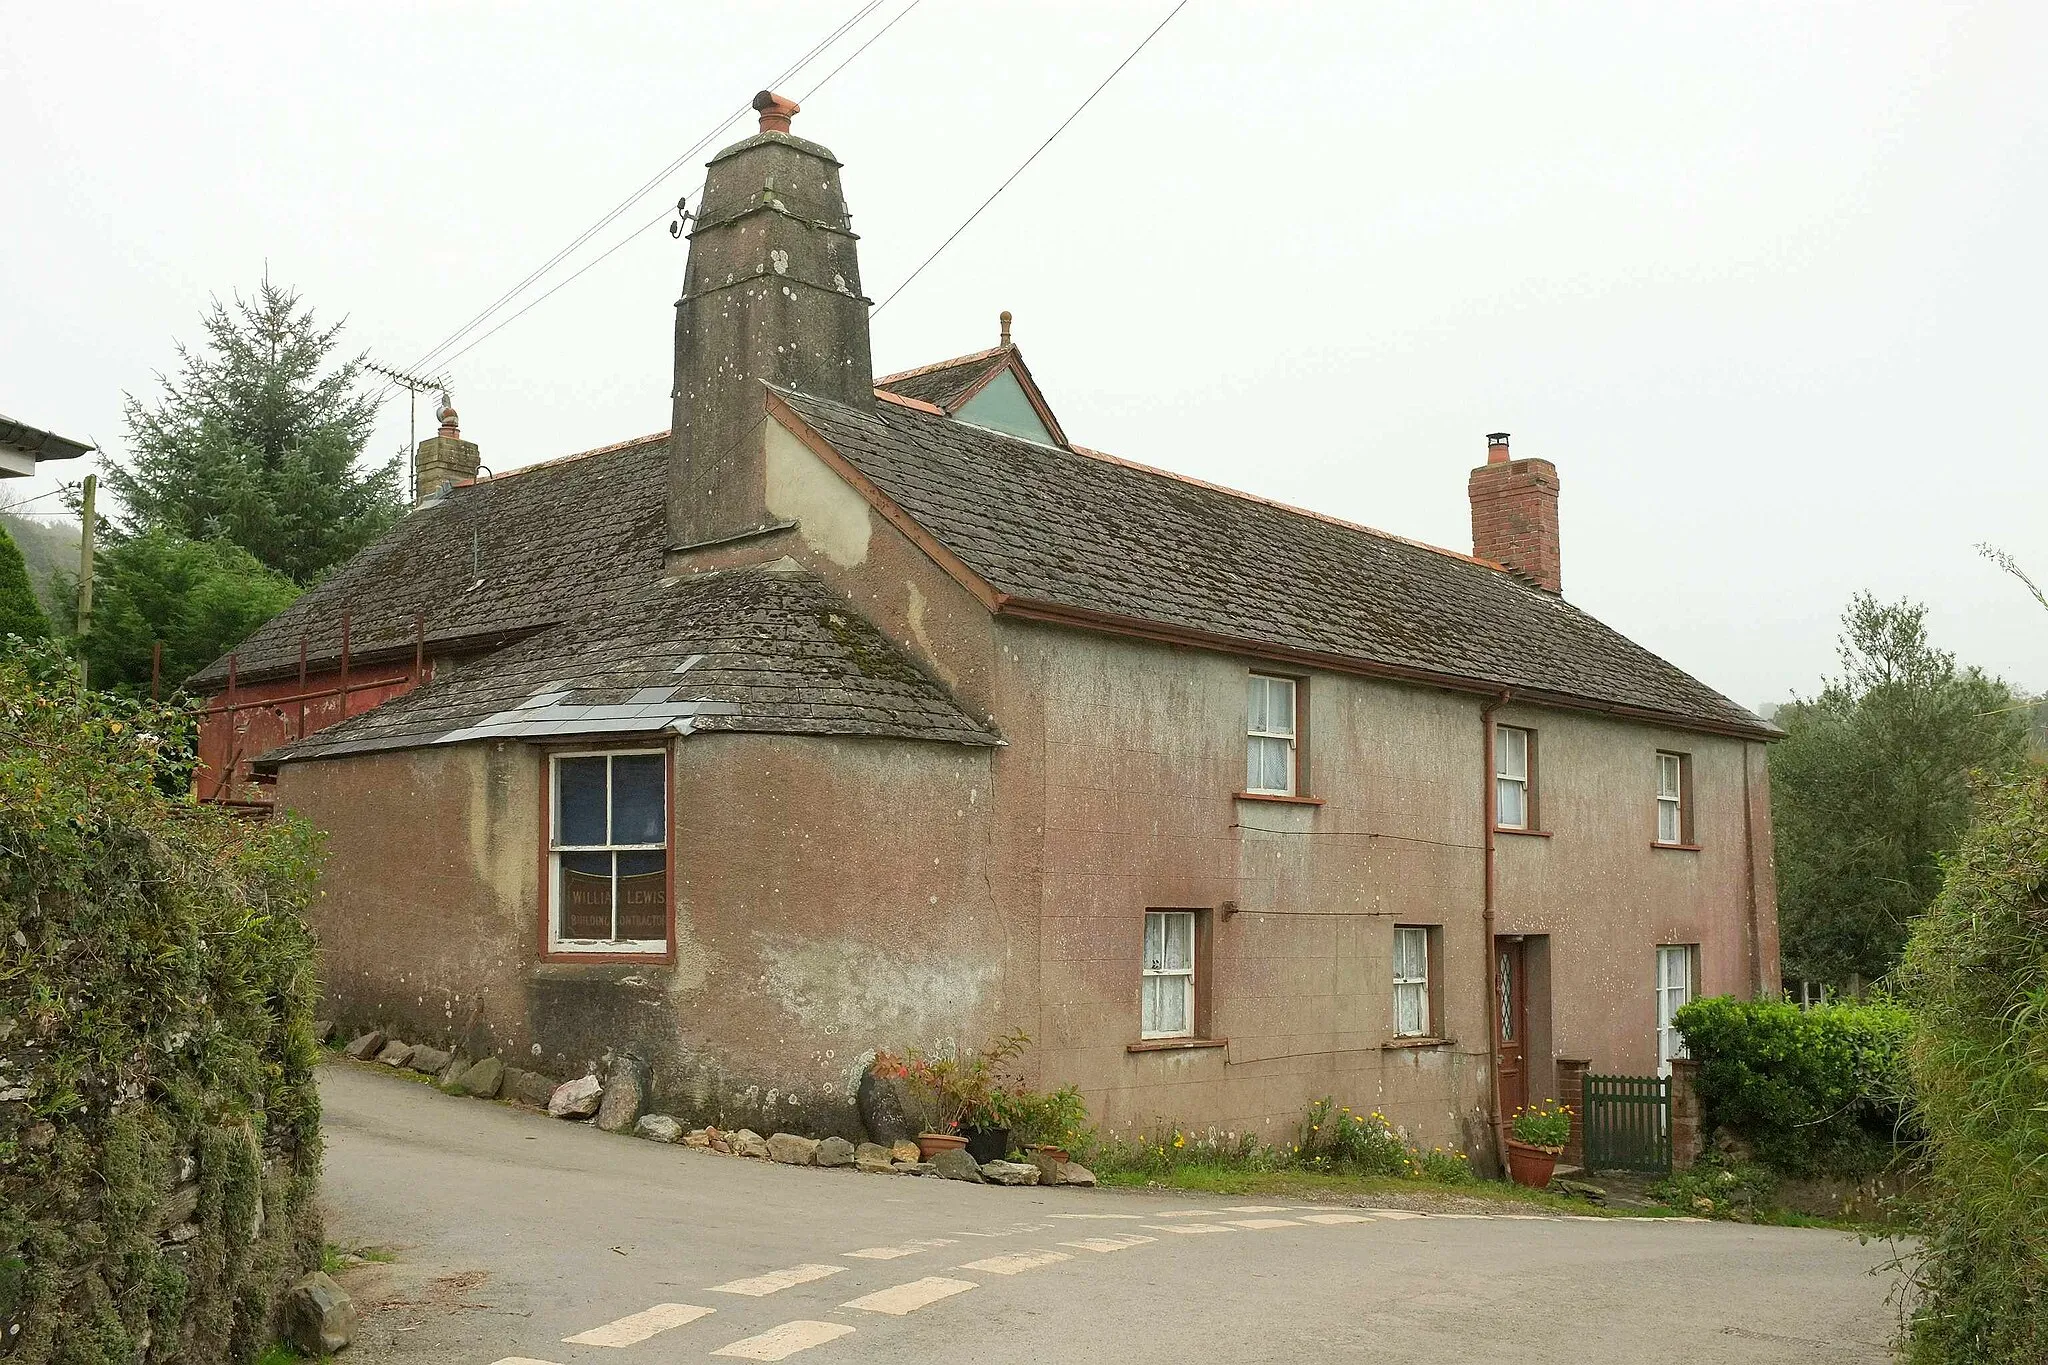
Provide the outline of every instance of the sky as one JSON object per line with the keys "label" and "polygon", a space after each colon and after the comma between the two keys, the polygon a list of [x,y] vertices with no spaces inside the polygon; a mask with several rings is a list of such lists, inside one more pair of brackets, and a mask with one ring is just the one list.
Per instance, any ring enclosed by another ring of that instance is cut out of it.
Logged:
{"label": "sky", "polygon": [[[993,346],[1000,310],[1074,441],[1458,550],[1471,544],[1465,479],[1495,429],[1560,470],[1564,589],[1568,599],[1751,707],[1811,693],[1835,665],[1836,624],[1852,592],[1926,602],[1935,642],[2031,691],[2048,690],[2048,615],[1973,549],[1999,544],[2048,582],[2048,446],[2038,426],[2047,362],[2048,8],[2037,4],[1256,4],[1193,0],[1010,189],[872,322],[878,372]],[[123,452],[122,395],[147,395],[209,303],[270,275],[346,326],[345,346],[409,367],[684,152],[862,6],[856,3],[113,5],[76,2],[15,12],[0,60],[0,412]],[[840,157],[868,295],[883,300],[1167,13],[1172,0],[1026,4],[924,0],[813,95],[804,93],[909,2],[888,0],[782,88],[805,102],[794,128]],[[464,432],[498,471],[666,427],[674,313],[685,257],[662,212],[702,179],[699,153],[485,326],[491,326],[607,247],[625,245],[447,366]],[[373,453],[395,453],[409,436],[404,394],[385,404]],[[0,485],[0,505],[48,490],[45,478]]]}

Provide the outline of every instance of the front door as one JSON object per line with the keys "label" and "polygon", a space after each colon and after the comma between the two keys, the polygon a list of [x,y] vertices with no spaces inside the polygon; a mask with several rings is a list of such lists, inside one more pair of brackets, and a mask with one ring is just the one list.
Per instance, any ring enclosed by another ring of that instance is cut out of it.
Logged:
{"label": "front door", "polygon": [[1528,1081],[1525,1046],[1527,1011],[1526,993],[1527,981],[1523,941],[1497,938],[1495,942],[1495,969],[1500,1008],[1499,1035],[1496,1041],[1502,1116],[1509,1119],[1528,1102]]}

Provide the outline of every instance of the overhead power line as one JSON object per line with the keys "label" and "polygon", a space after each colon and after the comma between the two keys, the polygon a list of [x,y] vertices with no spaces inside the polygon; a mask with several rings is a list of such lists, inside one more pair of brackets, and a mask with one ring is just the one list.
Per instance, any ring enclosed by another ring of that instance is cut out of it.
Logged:
{"label": "overhead power line", "polygon": [[[704,187],[701,182],[682,197],[675,208],[665,208],[652,219],[629,232],[592,259],[455,352],[445,357],[439,364],[444,369],[514,322],[674,213],[686,202],[700,193]],[[822,78],[798,97],[800,103],[810,99],[835,77],[918,6],[923,0],[912,0],[900,11]]]}
{"label": "overhead power line", "polygon": [[956,228],[872,310],[870,317],[877,315],[945,251],[1080,115],[1102,92],[1188,4],[1190,0],[1179,0],[1165,16],[1014,171]]}
{"label": "overhead power line", "polygon": [[[586,242],[646,197],[652,190],[749,112],[750,102],[732,111],[689,147],[472,318],[404,368],[416,374],[437,363],[445,366],[449,349],[489,319]],[[770,83],[777,86],[791,79],[880,6],[883,0],[868,0]],[[377,394],[379,399],[394,386],[388,384]]]}

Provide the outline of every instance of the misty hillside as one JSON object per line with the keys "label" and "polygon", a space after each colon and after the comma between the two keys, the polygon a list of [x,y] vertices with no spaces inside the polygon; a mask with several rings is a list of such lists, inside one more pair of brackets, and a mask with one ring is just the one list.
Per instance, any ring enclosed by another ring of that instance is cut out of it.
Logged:
{"label": "misty hillside", "polygon": [[79,528],[75,522],[53,519],[48,520],[0,512],[0,522],[22,553],[30,579],[47,613],[62,629],[72,613],[67,590],[59,590],[57,578],[60,573],[67,584],[76,579],[79,548]]}

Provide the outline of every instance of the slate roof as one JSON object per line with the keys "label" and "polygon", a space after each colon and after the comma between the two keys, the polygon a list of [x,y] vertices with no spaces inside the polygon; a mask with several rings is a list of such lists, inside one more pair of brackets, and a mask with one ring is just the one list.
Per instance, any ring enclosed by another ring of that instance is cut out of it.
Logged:
{"label": "slate roof", "polygon": [[1006,367],[1009,359],[1008,347],[997,348],[880,378],[875,383],[876,388],[952,410],[965,394],[993,372]]}
{"label": "slate roof", "polygon": [[[642,583],[662,568],[665,529],[667,433],[660,433],[449,489],[438,504],[411,511],[390,531],[237,646],[237,668],[243,680],[295,671],[302,632],[315,666],[339,659],[343,611],[350,612],[350,650],[357,659],[413,649],[415,612],[421,614],[428,648],[507,640],[579,614],[585,606],[614,594],[622,582]],[[225,684],[228,668],[225,656],[189,679],[186,685],[207,690]]]}
{"label": "slate roof", "polygon": [[777,390],[796,413],[939,542],[996,590],[1008,596],[1269,646],[1654,712],[1672,719],[1770,736],[1779,732],[1745,709],[1561,599],[1496,568],[1403,539],[1100,455],[1031,443],[883,400],[867,411]]}
{"label": "slate roof", "polygon": [[473,739],[711,731],[894,737],[987,746],[1001,742],[993,729],[964,715],[941,687],[912,664],[873,626],[807,573],[740,569],[689,577],[644,579],[584,613],[462,667],[410,693],[265,755],[260,765]]}

